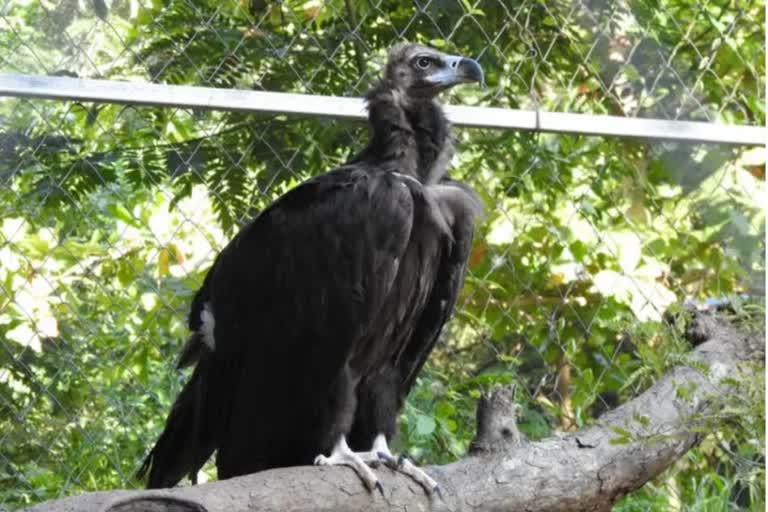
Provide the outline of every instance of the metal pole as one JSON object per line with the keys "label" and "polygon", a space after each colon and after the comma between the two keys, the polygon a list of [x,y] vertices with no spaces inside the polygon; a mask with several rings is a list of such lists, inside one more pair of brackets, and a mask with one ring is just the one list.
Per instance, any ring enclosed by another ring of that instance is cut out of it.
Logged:
{"label": "metal pole", "polygon": [[[361,99],[340,97],[144,83],[0,73],[0,96],[185,108],[225,110],[325,117],[362,120],[366,118],[365,106]],[[493,129],[516,129],[571,134],[628,137],[657,140],[682,141],[744,145],[765,145],[768,138],[768,130],[761,126],[729,125],[711,123],[638,118],[482,107],[445,106],[446,113],[454,125]]]}

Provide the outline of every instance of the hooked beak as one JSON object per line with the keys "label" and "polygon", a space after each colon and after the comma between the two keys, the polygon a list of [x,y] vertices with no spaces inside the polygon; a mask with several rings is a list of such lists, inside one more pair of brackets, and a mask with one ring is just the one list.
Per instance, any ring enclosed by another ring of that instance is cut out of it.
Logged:
{"label": "hooked beak", "polygon": [[442,89],[463,83],[476,82],[483,84],[484,76],[483,71],[478,62],[470,58],[458,56],[448,56],[444,59],[446,65],[436,71],[427,78],[433,85]]}

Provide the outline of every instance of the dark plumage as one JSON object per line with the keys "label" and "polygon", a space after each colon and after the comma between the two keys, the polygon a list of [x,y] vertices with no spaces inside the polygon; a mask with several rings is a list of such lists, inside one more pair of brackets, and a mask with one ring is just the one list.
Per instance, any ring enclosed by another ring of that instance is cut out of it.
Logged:
{"label": "dark plumage", "polygon": [[[434,96],[457,83],[482,80],[482,72],[475,60],[445,55],[420,45],[402,43],[391,50],[383,77],[367,95],[372,137],[368,146],[343,166],[309,180],[279,198],[239,232],[216,259],[192,303],[189,319],[190,336],[178,365],[196,364],[191,378],[173,404],[165,429],[140,470],[149,474],[148,487],[171,487],[187,474],[195,474],[216,449],[219,479],[271,468],[315,463],[352,465],[370,489],[379,483],[363,463],[381,456],[431,489],[435,483],[416,468],[396,464],[385,443],[395,435],[397,414],[453,308],[463,280],[479,202],[468,187],[444,177],[454,149],[450,128]],[[372,451],[350,456],[345,438],[354,450]]]}

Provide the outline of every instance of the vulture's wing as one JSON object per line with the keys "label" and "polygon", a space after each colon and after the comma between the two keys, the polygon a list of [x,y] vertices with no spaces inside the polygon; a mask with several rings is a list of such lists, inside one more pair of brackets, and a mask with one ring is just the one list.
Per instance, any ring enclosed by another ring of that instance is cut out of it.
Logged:
{"label": "vulture's wing", "polygon": [[396,275],[400,258],[409,240],[413,219],[413,200],[407,187],[392,173],[369,173],[346,167],[317,177],[288,192],[238,233],[217,258],[192,303],[188,325],[193,333],[185,346],[179,366],[197,364],[193,376],[175,402],[159,440],[145,461],[141,472],[150,472],[149,486],[172,486],[186,473],[197,470],[214,448],[218,448],[219,478],[254,470],[267,445],[274,445],[290,432],[313,427],[300,423],[313,408],[323,407],[332,379],[337,375],[356,341],[360,340],[383,302]]}
{"label": "vulture's wing", "polygon": [[464,279],[474,231],[474,222],[481,209],[479,200],[469,188],[457,182],[446,181],[441,184],[430,188],[451,230],[452,240],[446,240],[432,290],[412,335],[396,364],[402,385],[400,395],[403,399],[414,384],[417,375],[438,340],[441,330],[452,313]]}
{"label": "vulture's wing", "polygon": [[[212,354],[218,365],[215,387],[221,395],[217,413],[222,423],[219,448],[220,477],[258,470],[258,457],[268,457],[260,444],[279,445],[281,439],[296,438],[295,432],[313,430],[307,423],[315,410],[326,407],[329,391],[355,344],[365,338],[393,283],[401,256],[409,240],[413,219],[413,200],[408,188],[392,173],[370,173],[347,167],[315,178],[287,193],[238,234],[220,255],[210,280],[210,306],[215,323],[215,348]],[[280,456],[290,460],[289,447],[285,446]],[[275,462],[263,460],[266,468]],[[261,417],[268,410],[270,418]]]}
{"label": "vulture's wing", "polygon": [[293,350],[312,351],[339,364],[350,346],[367,327],[385,299],[397,272],[398,262],[408,242],[412,225],[413,201],[407,187],[390,173],[373,174],[342,168],[309,181],[288,192],[239,233],[219,256],[210,281],[210,305],[215,322],[215,352],[220,354],[271,353],[277,350],[296,355]]}

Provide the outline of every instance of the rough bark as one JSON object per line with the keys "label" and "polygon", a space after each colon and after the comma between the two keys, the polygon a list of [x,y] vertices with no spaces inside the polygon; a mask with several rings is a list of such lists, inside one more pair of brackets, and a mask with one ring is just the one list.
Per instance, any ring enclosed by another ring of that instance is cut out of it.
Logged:
{"label": "rough bark", "polygon": [[689,354],[688,363],[675,367],[648,390],[631,401],[603,415],[592,426],[537,442],[527,442],[520,437],[514,418],[515,407],[511,389],[482,398],[478,406],[478,434],[467,457],[455,463],[426,468],[443,486],[443,497],[428,498],[417,484],[383,467],[376,469],[385,487],[384,496],[367,492],[352,471],[341,467],[299,467],[274,470],[203,485],[155,491],[125,490],[91,493],[40,504],[29,510],[40,512],[127,512],[150,511],[162,512],[221,511],[231,512],[294,511],[395,511],[438,510],[467,511],[608,511],[618,498],[638,488],[672,464],[699,440],[703,417],[718,410],[729,396],[728,379],[750,378],[750,372],[761,371],[759,363],[764,358],[764,334],[746,333],[708,312],[695,312],[688,333],[696,348]]}

